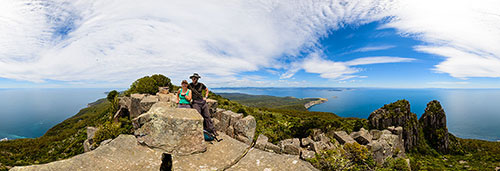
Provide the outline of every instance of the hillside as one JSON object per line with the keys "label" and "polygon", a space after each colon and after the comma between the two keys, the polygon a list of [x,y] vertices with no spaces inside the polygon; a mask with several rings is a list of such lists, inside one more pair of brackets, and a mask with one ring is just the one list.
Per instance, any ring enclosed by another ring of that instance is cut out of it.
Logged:
{"label": "hillside", "polygon": [[286,97],[280,97],[264,95],[253,95],[238,93],[219,93],[217,94],[232,101],[235,101],[239,103],[250,107],[265,108],[285,109],[302,110],[307,110],[305,106],[308,103],[320,100],[320,98],[297,98],[288,96]]}

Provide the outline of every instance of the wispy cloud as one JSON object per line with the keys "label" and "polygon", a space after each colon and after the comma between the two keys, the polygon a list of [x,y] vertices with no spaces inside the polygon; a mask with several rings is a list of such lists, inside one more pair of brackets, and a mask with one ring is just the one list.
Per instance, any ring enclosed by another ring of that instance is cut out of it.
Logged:
{"label": "wispy cloud", "polygon": [[416,60],[412,58],[394,57],[380,56],[382,57],[364,57],[344,62],[337,62],[330,60],[326,59],[319,53],[314,53],[304,60],[302,68],[307,72],[320,74],[320,77],[340,80],[344,80],[352,78],[361,77],[353,74],[360,72],[362,69],[354,67],[354,66],[374,64],[389,63],[410,62]]}
{"label": "wispy cloud", "polygon": [[[46,80],[107,82],[128,84],[136,78],[153,73],[163,73],[178,81],[186,78],[191,72],[201,72],[208,81],[221,78],[236,80],[239,73],[264,69],[289,69],[281,78],[289,78],[300,69],[327,78],[340,78],[360,72],[353,66],[379,63],[408,62],[413,59],[396,57],[381,57],[360,59],[342,63],[319,57],[300,58],[309,49],[316,49],[320,38],[346,25],[359,25],[389,17],[393,18],[384,27],[396,28],[403,36],[411,36],[428,43],[414,48],[419,51],[443,56],[445,61],[436,65],[436,71],[450,74],[455,77],[500,77],[500,13],[498,9],[500,1],[494,0],[470,1],[463,0],[421,1],[405,0],[401,1],[379,0],[331,1],[307,0],[277,1],[273,0],[251,1],[167,1],[145,0],[140,3],[130,0],[92,0],[56,1],[4,0],[0,2],[0,66],[0,77],[4,78],[42,82]],[[359,52],[389,49],[393,47],[389,45],[360,48]]]}
{"label": "wispy cloud", "polygon": [[350,52],[350,53],[361,52],[377,51],[381,50],[385,50],[390,49],[395,47],[397,46],[391,45],[382,45],[380,46],[368,46],[356,49]]}

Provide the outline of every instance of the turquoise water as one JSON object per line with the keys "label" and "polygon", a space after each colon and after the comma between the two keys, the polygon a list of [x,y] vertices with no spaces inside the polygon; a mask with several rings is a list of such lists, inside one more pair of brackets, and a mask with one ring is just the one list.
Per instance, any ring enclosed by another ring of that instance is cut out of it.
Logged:
{"label": "turquoise water", "polygon": [[410,103],[412,112],[417,114],[419,118],[423,113],[428,102],[432,100],[439,100],[441,103],[447,115],[447,125],[450,132],[459,137],[464,138],[470,138],[494,141],[500,140],[500,89],[394,89],[360,88],[348,89],[342,88],[215,88],[213,92],[234,92],[258,95],[291,96],[299,98],[314,97],[318,97],[327,98],[329,101],[325,103],[311,107],[311,111],[331,112],[343,117],[349,117],[368,118],[370,113],[386,104],[402,99],[407,99]]}
{"label": "turquoise water", "polygon": [[76,114],[81,109],[87,106],[87,104],[95,101],[106,96],[105,92],[111,89],[0,89],[0,139],[7,137],[8,139],[27,138],[32,138],[41,136],[50,128],[68,118]]}

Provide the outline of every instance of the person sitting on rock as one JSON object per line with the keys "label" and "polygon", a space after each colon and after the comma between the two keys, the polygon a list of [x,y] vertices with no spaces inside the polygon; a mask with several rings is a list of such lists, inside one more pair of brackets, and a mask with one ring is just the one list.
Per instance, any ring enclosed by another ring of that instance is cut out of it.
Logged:
{"label": "person sitting on rock", "polygon": [[192,94],[190,90],[189,88],[188,90],[188,82],[185,80],[184,79],[181,83],[182,88],[178,90],[177,95],[177,100],[178,108],[191,108],[191,102],[190,102],[192,98]]}
{"label": "person sitting on rock", "polygon": [[[212,134],[216,136],[218,135],[216,132],[210,116],[208,106],[206,102],[209,92],[208,88],[202,83],[198,82],[198,81],[201,77],[196,73],[195,73],[189,78],[192,80],[192,84],[191,82],[188,87],[192,92],[193,93],[192,98],[193,99],[192,106],[195,109],[201,114],[204,120],[204,124],[203,125],[205,130]],[[205,90],[206,91],[205,96],[201,95],[203,90]]]}

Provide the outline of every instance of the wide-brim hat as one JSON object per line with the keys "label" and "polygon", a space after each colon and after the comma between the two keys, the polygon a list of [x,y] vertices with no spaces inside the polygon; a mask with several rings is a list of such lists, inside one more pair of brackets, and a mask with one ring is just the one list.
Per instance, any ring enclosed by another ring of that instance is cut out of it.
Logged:
{"label": "wide-brim hat", "polygon": [[202,78],[196,73],[193,74],[193,75],[188,78],[192,79],[194,77],[199,78],[197,79]]}

